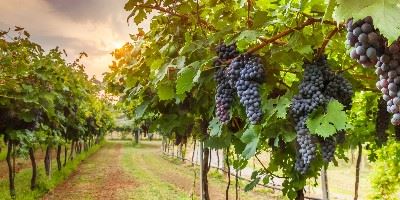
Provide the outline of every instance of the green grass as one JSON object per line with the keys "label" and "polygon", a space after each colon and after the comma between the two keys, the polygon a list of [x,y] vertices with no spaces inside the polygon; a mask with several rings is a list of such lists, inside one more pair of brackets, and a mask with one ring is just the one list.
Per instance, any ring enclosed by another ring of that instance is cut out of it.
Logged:
{"label": "green grass", "polygon": [[[57,171],[57,165],[55,159],[53,159],[52,166],[52,174],[50,179],[45,175],[44,171],[44,167],[42,163],[38,163],[39,165],[38,169],[37,186],[36,190],[30,191],[30,181],[32,173],[31,168],[25,169],[16,174],[15,180],[16,194],[16,199],[27,200],[31,200],[38,199],[49,191],[54,188],[63,181],[68,178],[71,173],[76,170],[79,164],[88,157],[97,151],[104,143],[101,144],[94,146],[86,152],[83,152],[75,157],[73,161],[69,161],[65,167],[63,167],[61,171]],[[11,199],[9,192],[9,186],[8,179],[0,180],[0,196],[2,200]]]}
{"label": "green grass", "polygon": [[7,153],[6,149],[2,148],[0,154],[0,161],[2,161],[6,159]]}
{"label": "green grass", "polygon": [[[168,176],[169,173],[177,177],[176,181],[185,179],[189,181],[191,186],[193,184],[194,172],[196,172],[196,185],[199,185],[199,168],[197,165],[193,166],[190,164],[182,162],[180,159],[169,157],[161,154],[159,144],[159,142],[142,142],[142,143],[134,146],[131,154],[129,151],[130,160],[124,160],[126,166],[132,165],[139,166],[143,164],[141,160],[145,160],[145,163],[148,169],[155,170],[152,174],[158,178],[160,182],[167,180],[161,176]],[[243,199],[282,199],[282,196],[268,188],[258,187],[250,192],[244,192],[243,189],[248,182],[244,181],[239,181],[240,189],[240,197]],[[226,177],[219,171],[212,169],[208,175],[209,179],[210,193],[213,190],[218,193],[223,194],[217,198],[225,197],[225,191],[227,183]],[[234,190],[234,178],[232,175],[231,179],[230,194],[230,198],[234,198],[235,191]],[[190,191],[183,191],[187,193],[185,199],[190,199]],[[174,184],[175,182],[168,182],[173,184],[171,187],[177,188],[179,184]],[[135,179],[137,178],[139,171],[133,174]],[[146,191],[147,195],[153,195],[152,191]],[[159,186],[150,185],[146,187],[157,187]],[[152,198],[150,197],[143,197],[143,199]],[[152,150],[146,150],[146,148],[152,148]],[[158,197],[158,199],[166,199],[164,198]],[[142,157],[142,159],[136,158],[138,157]],[[195,190],[200,189],[196,187]]]}
{"label": "green grass", "polygon": [[[188,194],[184,191],[177,188],[172,184],[165,182],[158,177],[153,173],[147,169],[143,168],[143,166],[140,166],[140,156],[143,155],[147,148],[145,144],[136,144],[126,143],[124,148],[123,159],[122,161],[124,170],[125,170],[133,176],[134,180],[138,182],[138,185],[132,193],[134,195],[133,199],[144,200],[157,200],[161,199],[166,200],[187,200],[191,199]],[[162,166],[160,166],[160,170],[162,170]]]}

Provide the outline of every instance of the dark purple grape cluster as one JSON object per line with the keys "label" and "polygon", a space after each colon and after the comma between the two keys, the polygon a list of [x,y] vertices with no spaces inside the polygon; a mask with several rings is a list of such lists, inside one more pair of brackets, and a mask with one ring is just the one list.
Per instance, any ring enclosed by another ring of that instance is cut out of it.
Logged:
{"label": "dark purple grape cluster", "polygon": [[376,73],[379,77],[379,81],[376,83],[376,87],[381,91],[383,95],[383,99],[387,102],[387,111],[393,114],[391,121],[392,125],[400,125],[400,64],[400,41],[398,40],[391,44],[389,47],[385,48],[384,52],[379,58],[376,64]]}
{"label": "dark purple grape cluster", "polygon": [[237,74],[232,74],[234,79],[231,79],[233,85],[234,84],[238,95],[240,99],[240,103],[245,106],[247,118],[248,118],[251,124],[257,124],[261,120],[262,116],[261,103],[261,99],[259,91],[259,87],[262,82],[264,71],[263,65],[260,58],[256,56],[251,56],[246,55],[239,57],[243,60],[236,59],[232,62],[228,70],[237,73],[236,69],[239,69],[239,75],[237,78]]}
{"label": "dark purple grape cluster", "polygon": [[215,73],[214,77],[217,83],[217,87],[215,99],[216,103],[216,114],[220,121],[220,122],[225,123],[229,121],[230,117],[230,115],[229,110],[233,101],[234,97],[234,89],[229,85],[228,80],[226,73],[226,71],[222,66],[221,68],[221,64],[218,60],[214,62],[214,66],[218,67],[218,68]]}
{"label": "dark purple grape cluster", "polygon": [[[312,63],[305,63],[303,77],[303,79],[299,86],[299,94],[293,97],[290,111],[295,123],[295,129],[297,133],[297,141],[299,148],[298,153],[299,155],[295,165],[296,170],[303,174],[308,170],[311,162],[316,157],[316,143],[306,126],[306,122],[308,115],[320,107],[325,108],[330,99],[336,99],[343,104],[350,106],[353,93],[351,85],[347,80],[340,75],[334,73],[330,70],[325,58],[324,57]],[[321,141],[321,150],[324,160],[328,162],[332,160],[335,151],[335,147],[336,143],[329,140],[335,141],[334,136]]]}
{"label": "dark purple grape cluster", "polygon": [[[215,61],[214,65],[217,69],[215,77],[218,83],[216,99],[217,110],[216,113],[221,122],[227,122],[229,119],[229,110],[230,106],[233,101],[233,94],[236,90],[237,95],[239,96],[240,102],[246,108],[246,115],[251,124],[255,124],[259,122],[262,116],[261,103],[261,97],[259,91],[259,87],[263,80],[264,70],[263,65],[260,58],[256,56],[246,54],[238,55],[235,44],[227,45],[222,44],[216,48],[219,56],[219,59]],[[231,59],[232,60],[226,69],[220,69],[226,67],[222,65]]]}
{"label": "dark purple grape cluster", "polygon": [[387,110],[387,102],[381,97],[378,101],[378,109],[376,115],[375,127],[376,133],[376,141],[378,145],[380,145],[384,144],[388,140],[388,136],[386,132],[387,128],[388,129],[390,121],[390,114]]}
{"label": "dark purple grape cluster", "polygon": [[215,50],[220,60],[227,60],[232,59],[238,56],[239,54],[235,43],[228,45],[227,45],[223,43],[223,44],[218,45]]}
{"label": "dark purple grape cluster", "polygon": [[335,149],[336,151],[336,142],[334,137],[332,136],[329,137],[325,139],[320,140],[321,152],[323,160],[328,163],[332,161],[334,157]]}
{"label": "dark purple grape cluster", "polygon": [[384,37],[380,34],[378,30],[374,28],[372,17],[368,16],[362,20],[355,21],[351,18],[346,25],[348,33],[347,34],[347,39],[346,44],[353,48],[350,51],[350,57],[357,60],[357,62],[361,64],[365,67],[370,67],[376,64],[377,60],[377,56],[380,56],[383,52],[385,45],[385,41]]}
{"label": "dark purple grape cluster", "polygon": [[245,67],[245,59],[248,57],[244,55],[241,55],[233,59],[231,63],[227,69],[227,73],[229,78],[229,81],[228,81],[231,86],[231,87],[235,87],[236,83],[239,79],[240,78],[241,68],[243,68],[244,65]]}
{"label": "dark purple grape cluster", "polygon": [[295,169],[301,173],[301,174],[305,174],[307,171],[310,165],[312,160],[315,158],[316,154],[316,150],[317,146],[308,129],[306,126],[306,122],[307,118],[306,116],[302,116],[297,119],[297,120],[295,128],[297,134],[297,138],[296,139],[299,146],[298,155],[299,155],[297,160],[296,161]]}

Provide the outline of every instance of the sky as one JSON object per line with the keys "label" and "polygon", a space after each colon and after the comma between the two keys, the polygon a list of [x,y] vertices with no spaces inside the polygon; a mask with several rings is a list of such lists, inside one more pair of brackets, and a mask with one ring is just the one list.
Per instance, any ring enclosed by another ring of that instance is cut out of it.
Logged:
{"label": "sky", "polygon": [[[126,42],[130,41],[129,34],[137,33],[137,26],[131,21],[129,25],[126,20],[127,16],[131,14],[123,9],[124,5],[128,0],[0,0],[0,30],[6,30],[15,26],[19,26],[25,28],[31,35],[32,41],[39,43],[44,49],[48,50],[58,46],[62,49],[66,50],[68,55],[67,60],[72,61],[76,58],[80,52],[84,51],[90,56],[82,61],[86,68],[86,72],[90,77],[94,76],[101,81],[102,74],[108,70],[108,66],[112,60],[111,52],[116,48],[120,47]],[[146,32],[149,28],[149,23],[145,22],[138,27],[144,28]]]}

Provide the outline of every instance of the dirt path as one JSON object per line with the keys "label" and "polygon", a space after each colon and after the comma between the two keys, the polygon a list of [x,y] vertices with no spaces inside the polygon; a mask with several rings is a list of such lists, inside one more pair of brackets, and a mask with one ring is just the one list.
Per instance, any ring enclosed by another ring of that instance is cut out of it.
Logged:
{"label": "dirt path", "polygon": [[88,199],[105,199],[109,200],[118,199],[123,199],[119,196],[125,191],[134,188],[136,184],[131,177],[128,177],[121,167],[120,162],[122,155],[121,151],[122,149],[122,144],[108,143],[101,149],[82,163],[76,171],[63,183],[57,187],[43,198],[44,200],[59,199],[65,200]]}
{"label": "dirt path", "polygon": [[[132,162],[136,162],[136,166],[141,170],[146,173],[161,180],[162,181],[173,185],[174,187],[186,192],[188,199],[193,192],[195,196],[199,197],[199,172],[197,168],[195,170],[192,166],[183,163],[179,161],[175,161],[168,159],[162,155],[159,144],[158,143],[142,141],[141,148],[136,149],[135,153],[130,155]],[[209,177],[209,192],[211,200],[226,200],[225,194],[226,184],[223,180],[216,180],[216,178]],[[250,199],[254,200],[263,199],[279,199],[281,198],[271,194],[252,192],[245,193],[242,189],[241,194],[242,199]],[[230,196],[233,200],[235,197],[234,185],[231,185]],[[195,176],[196,171],[196,181],[194,184]]]}

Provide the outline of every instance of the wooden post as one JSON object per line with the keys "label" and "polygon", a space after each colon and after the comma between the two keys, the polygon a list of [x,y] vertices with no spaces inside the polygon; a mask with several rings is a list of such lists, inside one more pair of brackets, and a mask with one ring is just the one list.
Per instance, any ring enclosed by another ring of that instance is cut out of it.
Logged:
{"label": "wooden post", "polygon": [[200,199],[203,200],[204,200],[204,196],[203,181],[204,183],[203,176],[203,167],[204,163],[203,158],[203,142],[201,141],[199,141],[199,150],[200,166]]}
{"label": "wooden post", "polygon": [[360,169],[362,154],[362,147],[361,143],[358,143],[358,154],[356,166],[356,172],[355,189],[354,200],[357,200],[358,198],[359,179]]}
{"label": "wooden post", "polygon": [[329,199],[328,182],[326,168],[324,167],[322,167],[321,172],[321,178],[322,190],[323,200],[329,200]]}

